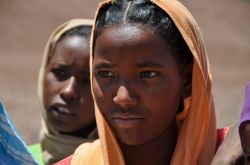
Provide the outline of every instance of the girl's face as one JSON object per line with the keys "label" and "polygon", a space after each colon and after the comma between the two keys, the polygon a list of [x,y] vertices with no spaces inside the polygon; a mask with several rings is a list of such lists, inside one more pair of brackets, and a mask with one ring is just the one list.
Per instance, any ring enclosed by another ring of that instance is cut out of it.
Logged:
{"label": "girl's face", "polygon": [[56,46],[53,52],[50,61],[48,62],[45,74],[44,87],[44,93],[43,98],[46,111],[47,118],[51,124],[53,128],[61,132],[69,133],[83,129],[91,125],[95,122],[93,102],[90,90],[89,67],[89,46],[88,41],[83,37],[75,35],[71,36],[68,36],[61,40]]}
{"label": "girl's face", "polygon": [[113,27],[104,28],[96,40],[96,45],[94,50],[93,71],[93,84],[94,94],[98,106],[111,127],[114,131],[119,141],[128,145],[139,145],[154,140],[162,135],[169,135],[175,126],[175,118],[181,98],[183,87],[183,79],[179,70],[175,57],[171,54],[162,38],[153,33],[149,28],[129,25]]}

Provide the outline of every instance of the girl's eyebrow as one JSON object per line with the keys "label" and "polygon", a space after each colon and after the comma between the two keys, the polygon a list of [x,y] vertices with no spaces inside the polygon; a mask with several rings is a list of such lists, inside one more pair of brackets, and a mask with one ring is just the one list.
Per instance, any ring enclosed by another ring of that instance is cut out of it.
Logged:
{"label": "girl's eyebrow", "polygon": [[152,61],[148,61],[134,65],[137,67],[143,68],[144,67],[151,67],[158,68],[163,67],[163,65],[159,63],[156,63]]}
{"label": "girl's eyebrow", "polygon": [[[139,68],[151,67],[155,68],[159,68],[163,67],[163,65],[158,63],[156,63],[152,61],[148,61],[134,65]],[[113,68],[117,66],[116,64],[106,63],[108,62],[101,62],[103,63],[99,63],[94,66],[94,68],[98,69],[103,68]]]}
{"label": "girl's eyebrow", "polygon": [[94,66],[94,68],[98,69],[103,68],[112,68],[116,66],[116,65],[110,63],[102,62],[103,63],[99,63]]}

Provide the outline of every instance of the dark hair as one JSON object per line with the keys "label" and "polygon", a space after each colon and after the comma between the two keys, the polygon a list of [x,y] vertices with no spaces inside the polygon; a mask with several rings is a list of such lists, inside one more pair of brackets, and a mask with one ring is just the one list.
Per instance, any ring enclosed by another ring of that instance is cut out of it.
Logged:
{"label": "dark hair", "polygon": [[187,65],[193,62],[193,57],[191,52],[174,23],[165,11],[148,0],[117,0],[112,2],[100,9],[96,24],[94,35],[94,47],[95,45],[96,39],[100,34],[104,28],[112,26],[117,26],[125,24],[137,25],[141,25],[146,26],[161,37],[163,38],[170,51],[174,54],[176,58],[179,63],[179,66],[181,71],[186,68]]}

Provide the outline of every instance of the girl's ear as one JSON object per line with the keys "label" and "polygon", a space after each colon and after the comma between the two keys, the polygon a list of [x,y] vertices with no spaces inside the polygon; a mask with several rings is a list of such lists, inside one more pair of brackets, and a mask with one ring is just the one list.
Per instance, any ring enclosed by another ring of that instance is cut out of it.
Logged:
{"label": "girl's ear", "polygon": [[192,77],[193,63],[189,63],[185,69],[184,71],[183,69],[183,85],[184,85],[183,87],[182,98],[185,98],[190,96],[192,91]]}

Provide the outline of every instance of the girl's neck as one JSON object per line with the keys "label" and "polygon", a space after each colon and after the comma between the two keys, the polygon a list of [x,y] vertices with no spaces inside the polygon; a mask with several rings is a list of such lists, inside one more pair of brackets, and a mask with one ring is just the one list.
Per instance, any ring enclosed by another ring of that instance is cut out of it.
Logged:
{"label": "girl's neck", "polygon": [[147,143],[136,146],[132,146],[124,144],[125,143],[120,143],[121,149],[125,159],[126,165],[136,165],[140,164],[147,165],[156,165],[154,164],[161,165],[165,165],[170,164],[173,155],[177,140],[177,128],[175,124],[174,126],[172,126],[164,132],[158,137]]}

